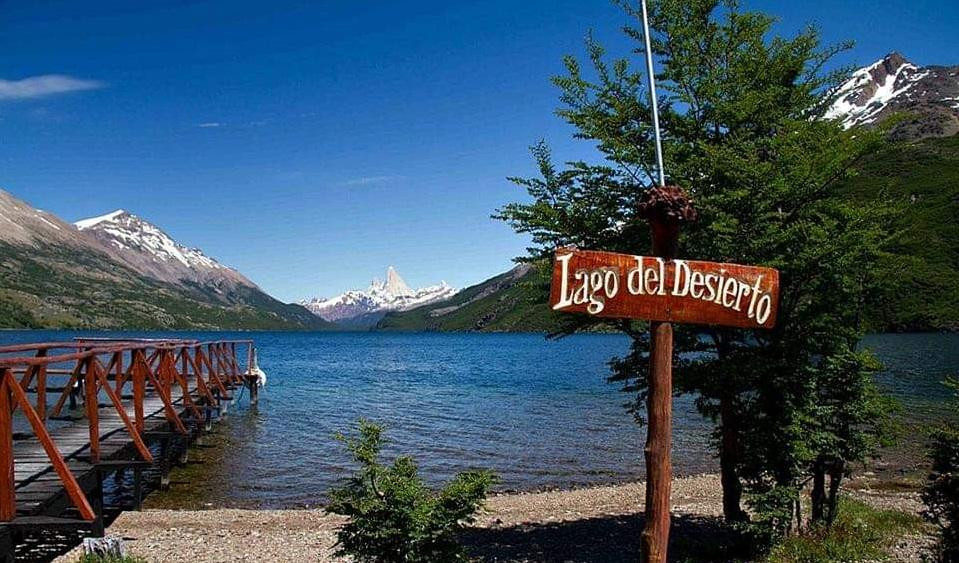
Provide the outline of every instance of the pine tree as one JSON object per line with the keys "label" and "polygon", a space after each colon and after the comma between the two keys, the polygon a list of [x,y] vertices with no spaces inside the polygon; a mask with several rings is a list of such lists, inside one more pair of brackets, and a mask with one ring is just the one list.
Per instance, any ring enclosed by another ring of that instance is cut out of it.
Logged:
{"label": "pine tree", "polygon": [[[676,392],[696,394],[699,412],[715,421],[714,443],[721,462],[724,516],[731,522],[746,522],[745,493],[764,532],[771,536],[802,526],[799,493],[805,479],[815,479],[815,518],[826,522],[834,516],[836,492],[850,461],[866,458],[883,438],[889,403],[876,390],[872,375],[878,364],[868,353],[857,348],[863,333],[861,310],[877,284],[874,264],[882,249],[890,208],[853,206],[842,199],[837,190],[863,156],[878,149],[882,132],[849,131],[822,117],[829,91],[844,71],[823,72],[830,60],[849,45],[823,48],[816,28],[807,28],[790,39],[771,35],[773,17],[743,10],[732,0],[658,0],[651,4],[652,45],[657,62],[667,181],[684,188],[694,200],[701,218],[682,232],[681,257],[767,266],[780,270],[781,294],[779,321],[771,332],[689,325],[677,327],[674,373]],[[607,161],[601,165],[576,162],[559,171],[543,142],[532,148],[542,177],[514,180],[530,193],[533,203],[507,205],[494,215],[533,237],[529,260],[541,261],[562,245],[640,254],[650,249],[648,228],[635,209],[655,170],[650,107],[643,74],[629,57],[609,61],[599,43],[587,38],[588,70],[573,57],[566,57],[566,74],[553,79],[561,91],[560,116],[576,128],[576,137],[594,142]],[[632,336],[631,353],[612,362],[613,379],[636,397],[631,407],[641,421],[645,401],[648,345],[644,323],[570,317],[565,333],[603,322]],[[644,38],[639,28],[624,28],[637,47],[631,55],[641,62]],[[633,6],[623,5],[629,15],[639,18]]]}

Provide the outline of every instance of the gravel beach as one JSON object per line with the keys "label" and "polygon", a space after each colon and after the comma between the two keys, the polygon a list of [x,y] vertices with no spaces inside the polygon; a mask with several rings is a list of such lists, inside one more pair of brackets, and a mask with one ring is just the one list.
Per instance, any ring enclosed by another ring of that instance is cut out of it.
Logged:
{"label": "gravel beach", "polygon": [[[463,539],[475,557],[486,561],[633,561],[642,525],[640,516],[645,489],[643,482],[572,490],[498,495],[491,498],[485,511]],[[331,561],[336,529],[344,520],[327,514],[322,509],[276,510],[213,509],[196,511],[150,510],[123,513],[109,528],[108,535],[123,537],[130,553],[155,562],[288,561]],[[674,522],[673,539],[680,538],[685,548],[694,552],[699,544],[705,549],[722,531],[719,525],[721,490],[718,475],[701,475],[674,480],[673,487]],[[854,496],[883,508],[915,512],[920,506],[915,493],[855,491]],[[900,561],[921,561],[911,553],[928,540],[906,538],[894,556]],[[75,550],[56,561],[76,562],[79,552]]]}

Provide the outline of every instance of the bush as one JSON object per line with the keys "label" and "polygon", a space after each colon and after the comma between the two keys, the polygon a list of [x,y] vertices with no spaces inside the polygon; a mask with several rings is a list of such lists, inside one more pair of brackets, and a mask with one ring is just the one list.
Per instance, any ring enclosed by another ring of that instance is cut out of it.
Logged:
{"label": "bush", "polygon": [[356,436],[337,435],[337,439],[343,442],[360,469],[341,487],[331,490],[327,512],[348,516],[351,520],[338,531],[337,557],[350,556],[356,561],[376,563],[407,562],[466,561],[467,556],[455,537],[464,526],[475,521],[475,513],[481,508],[490,489],[498,481],[490,471],[470,471],[459,474],[440,491],[432,492],[418,476],[416,463],[408,456],[398,457],[391,466],[380,465],[379,456],[384,440],[382,426],[360,419]]}
{"label": "bush", "polygon": [[[938,557],[939,561],[954,562],[959,561],[959,425],[953,422],[937,430],[933,435],[933,441],[930,451],[932,462],[932,469],[922,493],[922,498],[927,508],[924,514],[927,520],[937,525],[941,531]],[[959,380],[950,377],[945,383],[955,391],[959,392]],[[955,401],[955,405],[959,405],[959,401]]]}
{"label": "bush", "polygon": [[782,540],[772,551],[768,559],[770,563],[809,563],[845,561],[882,560],[888,557],[886,551],[901,536],[921,530],[924,524],[917,516],[896,511],[876,509],[862,502],[846,497],[840,497],[838,501],[840,508],[832,525],[819,524],[801,535],[791,536]]}

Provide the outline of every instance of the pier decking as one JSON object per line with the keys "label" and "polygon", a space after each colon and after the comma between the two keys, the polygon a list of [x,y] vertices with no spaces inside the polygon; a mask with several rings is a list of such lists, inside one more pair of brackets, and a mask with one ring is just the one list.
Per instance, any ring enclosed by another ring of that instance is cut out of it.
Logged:
{"label": "pier decking", "polygon": [[[201,342],[194,340],[129,340],[83,339],[78,341],[19,345],[0,347],[0,556],[2,561],[14,561],[17,546],[25,536],[50,531],[80,532],[84,535],[102,536],[104,528],[103,480],[107,474],[130,471],[133,476],[133,501],[128,508],[140,508],[143,470],[156,469],[165,476],[176,454],[169,446],[173,440],[187,444],[208,430],[224,414],[240,386],[249,387],[251,403],[257,400],[257,379],[250,371],[255,352],[252,340]],[[238,349],[246,352],[246,369],[241,369],[237,355]]]}

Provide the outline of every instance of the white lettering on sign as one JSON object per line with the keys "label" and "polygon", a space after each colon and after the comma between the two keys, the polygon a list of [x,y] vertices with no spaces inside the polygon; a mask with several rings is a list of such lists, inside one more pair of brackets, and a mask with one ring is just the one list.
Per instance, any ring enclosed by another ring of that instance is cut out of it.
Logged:
{"label": "white lettering on sign", "polygon": [[[764,283],[764,273],[745,274],[749,281],[741,279],[727,269],[744,272],[741,266],[675,259],[670,261],[655,257],[619,255],[623,258],[615,264],[597,265],[593,267],[571,269],[570,264],[575,254],[557,254],[556,261],[562,270],[558,273],[560,285],[558,295],[553,301],[553,310],[561,310],[576,306],[592,315],[601,315],[607,308],[607,302],[615,298],[622,287],[627,295],[647,298],[670,297],[701,302],[705,307],[716,306],[745,315],[753,323],[764,326],[773,312],[773,292],[778,286],[778,274],[769,269],[752,269],[758,272],[772,272],[774,277],[771,283]],[[625,284],[621,283],[622,269],[626,269]]]}

